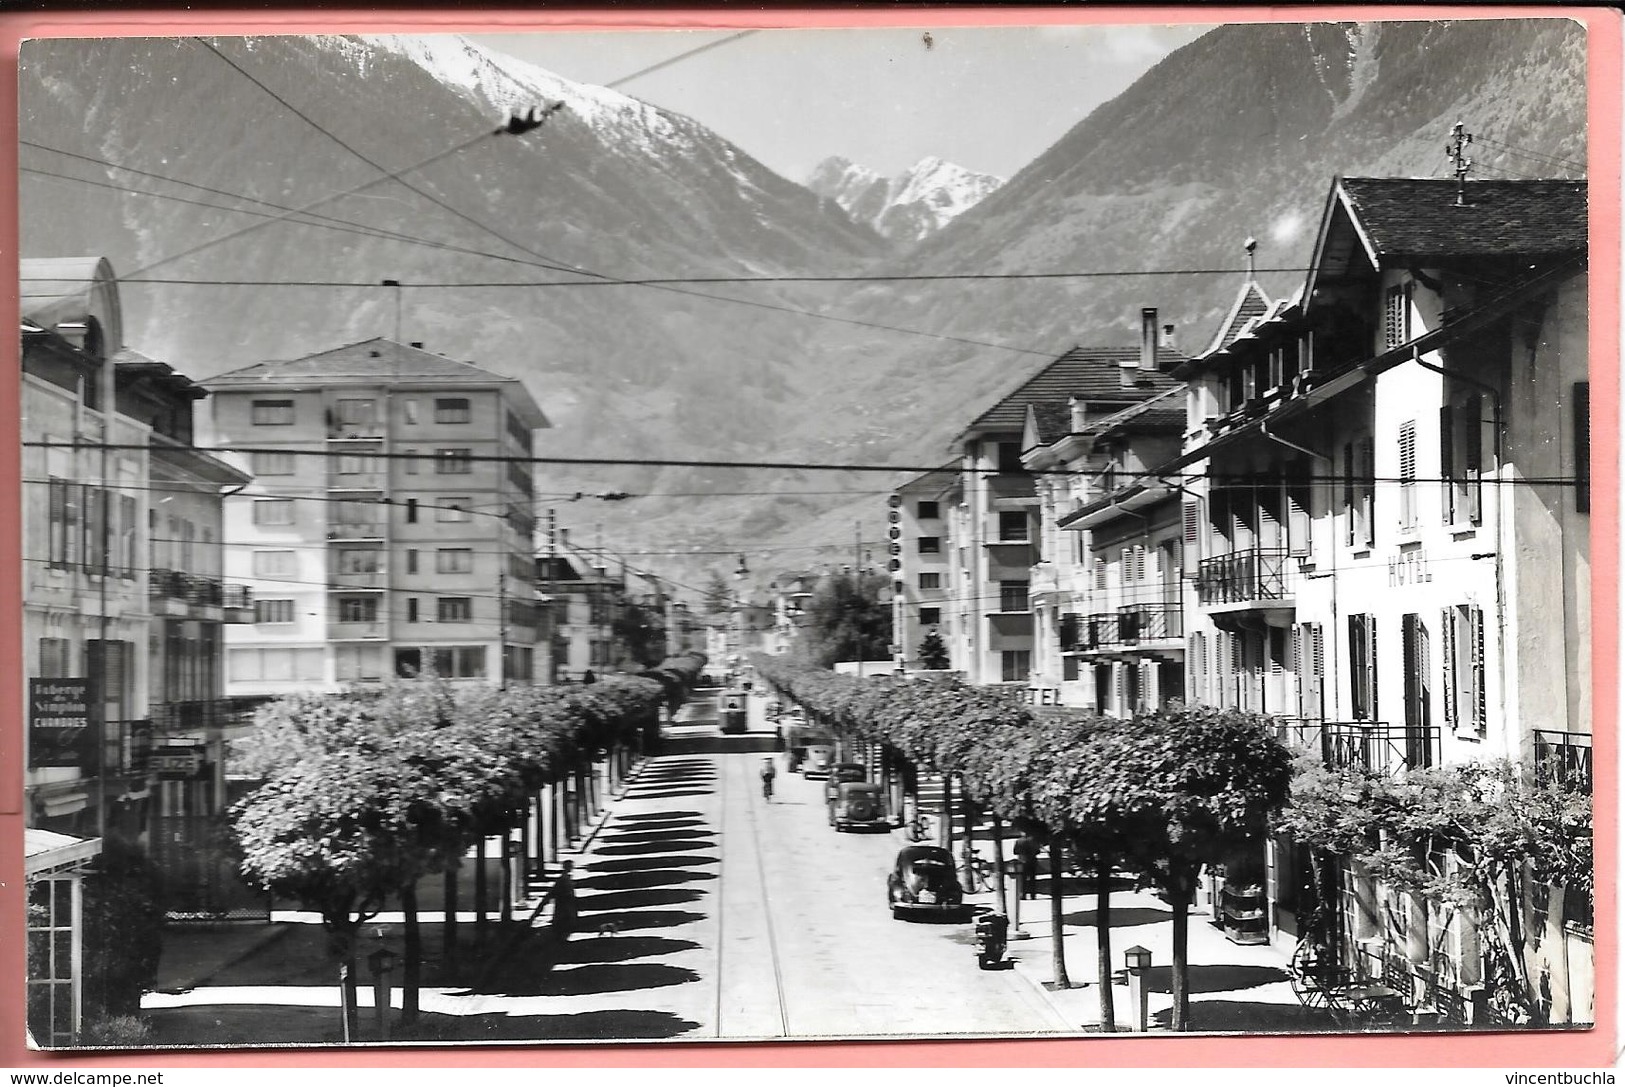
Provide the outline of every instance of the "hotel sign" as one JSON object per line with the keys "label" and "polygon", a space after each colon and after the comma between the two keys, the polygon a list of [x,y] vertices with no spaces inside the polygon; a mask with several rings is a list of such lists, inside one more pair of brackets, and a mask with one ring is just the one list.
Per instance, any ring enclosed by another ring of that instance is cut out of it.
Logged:
{"label": "hotel sign", "polygon": [[91,770],[94,755],[89,717],[90,679],[31,678],[29,682],[29,768],[52,767],[78,767]]}

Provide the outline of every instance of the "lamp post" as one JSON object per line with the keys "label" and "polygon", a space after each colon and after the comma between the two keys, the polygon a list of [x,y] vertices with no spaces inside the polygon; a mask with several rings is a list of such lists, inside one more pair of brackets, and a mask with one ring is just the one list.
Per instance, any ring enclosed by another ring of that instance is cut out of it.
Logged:
{"label": "lamp post", "polygon": [[380,947],[369,955],[367,960],[373,975],[375,1012],[377,1019],[378,1036],[380,1040],[389,1040],[389,1019],[391,988],[389,984],[389,975],[397,964],[398,958],[395,953],[384,947]]}
{"label": "lamp post", "polygon": [[1136,945],[1125,951],[1126,974],[1133,1017],[1131,1029],[1136,1032],[1146,1032],[1148,1028],[1148,990],[1146,984],[1146,974],[1152,963],[1152,952],[1142,946]]}

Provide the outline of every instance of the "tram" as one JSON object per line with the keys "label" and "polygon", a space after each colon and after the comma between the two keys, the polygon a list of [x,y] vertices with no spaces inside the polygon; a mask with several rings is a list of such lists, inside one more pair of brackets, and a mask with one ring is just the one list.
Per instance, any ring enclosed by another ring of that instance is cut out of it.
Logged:
{"label": "tram", "polygon": [[725,734],[743,733],[747,731],[747,693],[741,688],[729,688],[720,692],[718,699],[718,718],[720,731]]}

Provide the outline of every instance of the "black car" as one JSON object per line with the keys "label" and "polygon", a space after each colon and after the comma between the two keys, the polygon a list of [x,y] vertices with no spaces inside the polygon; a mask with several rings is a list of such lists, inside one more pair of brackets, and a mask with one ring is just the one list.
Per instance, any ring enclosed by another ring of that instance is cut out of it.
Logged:
{"label": "black car", "polygon": [[947,849],[930,845],[910,845],[901,850],[887,879],[887,897],[894,919],[912,912],[953,913],[963,905],[963,892],[959,884],[954,859]]}

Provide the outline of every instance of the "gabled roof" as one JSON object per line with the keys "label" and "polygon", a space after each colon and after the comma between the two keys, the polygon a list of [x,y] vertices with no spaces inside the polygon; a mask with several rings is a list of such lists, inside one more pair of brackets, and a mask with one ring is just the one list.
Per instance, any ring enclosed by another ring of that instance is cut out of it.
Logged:
{"label": "gabled roof", "polygon": [[268,361],[229,371],[204,382],[211,391],[262,386],[326,386],[350,384],[381,384],[465,386],[504,384],[516,387],[516,398],[531,427],[545,427],[549,425],[520,380],[385,338],[374,338],[291,360]]}
{"label": "gabled roof", "polygon": [[1521,257],[1540,258],[1585,252],[1588,241],[1587,183],[1583,180],[1482,180],[1465,182],[1465,206],[1456,206],[1457,182],[1446,179],[1402,178],[1344,178],[1336,180],[1329,195],[1311,263],[1307,297],[1311,297],[1316,278],[1344,273],[1357,253],[1376,269],[1425,263],[1442,264]]}
{"label": "gabled roof", "polygon": [[1110,403],[1132,403],[1172,387],[1177,383],[1162,371],[1182,360],[1183,354],[1171,348],[1158,348],[1156,356],[1158,371],[1135,371],[1139,384],[1123,388],[1119,375],[1124,363],[1138,363],[1139,345],[1108,347],[1076,347],[1046,365],[972,421],[961,435],[979,431],[1022,431],[1028,406],[1037,403],[1064,403],[1071,398]]}
{"label": "gabled roof", "polygon": [[1262,317],[1270,308],[1270,301],[1254,279],[1249,276],[1240,289],[1227,316],[1217,329],[1213,338],[1198,357],[1210,355],[1227,347],[1244,332],[1248,325]]}
{"label": "gabled roof", "polygon": [[1071,408],[1069,403],[1061,402],[1037,402],[1029,405],[1028,409],[1031,428],[1037,444],[1048,445],[1058,440],[1070,432],[1071,420]]}

